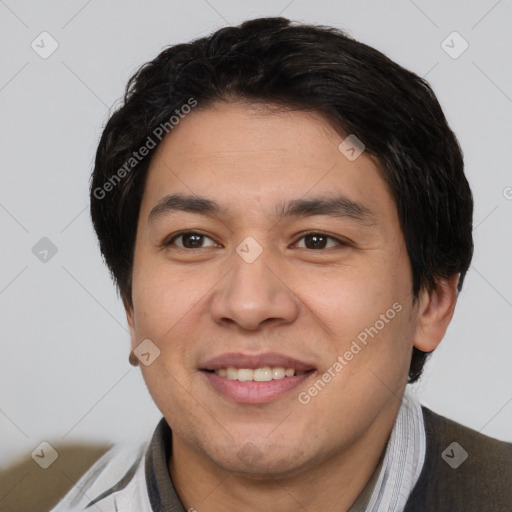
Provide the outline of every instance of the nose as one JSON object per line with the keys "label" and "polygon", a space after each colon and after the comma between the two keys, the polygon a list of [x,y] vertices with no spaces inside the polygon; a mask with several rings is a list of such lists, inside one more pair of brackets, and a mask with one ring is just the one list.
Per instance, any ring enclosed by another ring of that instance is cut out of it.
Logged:
{"label": "nose", "polygon": [[264,324],[282,324],[291,323],[297,318],[299,311],[299,302],[292,290],[291,283],[287,282],[287,275],[278,265],[276,259],[272,258],[269,251],[265,250],[256,260],[249,263],[235,252],[233,256],[233,268],[221,282],[221,286],[214,294],[211,305],[211,313],[214,321],[220,324],[236,324],[241,328],[247,330],[257,330]]}

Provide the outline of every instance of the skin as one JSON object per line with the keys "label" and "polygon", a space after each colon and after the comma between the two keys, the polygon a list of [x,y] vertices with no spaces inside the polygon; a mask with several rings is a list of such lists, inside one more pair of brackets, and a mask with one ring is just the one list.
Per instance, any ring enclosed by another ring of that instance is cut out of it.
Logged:
{"label": "skin", "polygon": [[[169,473],[185,507],[207,512],[238,510],[315,511],[346,511],[367,483],[389,438],[406,384],[412,348],[433,351],[444,336],[455,306],[457,276],[439,281],[433,292],[422,291],[417,302],[413,302],[411,269],[395,204],[373,158],[365,153],[351,162],[337,148],[343,139],[321,115],[297,111],[284,112],[259,105],[227,102],[191,111],[160,145],[151,163],[141,205],[134,256],[132,305],[125,301],[132,351],[147,337],[160,349],[160,356],[141,370],[150,394],[173,431]],[[317,369],[301,386],[264,405],[238,404],[215,391],[199,370],[202,361],[225,352],[261,353],[276,351],[310,363]],[[349,218],[320,215],[276,220],[275,206],[288,200],[340,194],[371,209],[375,222],[359,222]],[[299,402],[296,395],[310,387],[347,350],[358,334],[375,323],[396,302],[403,308],[307,405]],[[178,211],[148,221],[150,211],[165,195],[177,193],[207,197],[230,209],[227,217]],[[252,236],[264,250],[256,260],[248,264],[235,250],[247,236]],[[163,244],[184,229],[206,235],[192,248],[182,247],[191,240],[177,237],[170,246]],[[312,230],[330,235],[324,248],[315,248],[304,232]]]}

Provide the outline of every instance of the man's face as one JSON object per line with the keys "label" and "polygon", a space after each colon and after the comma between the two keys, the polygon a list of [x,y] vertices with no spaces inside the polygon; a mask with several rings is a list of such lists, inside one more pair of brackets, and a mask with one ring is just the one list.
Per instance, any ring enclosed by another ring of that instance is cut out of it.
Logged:
{"label": "man's face", "polygon": [[[413,305],[411,268],[393,199],[372,158],[365,153],[352,161],[337,148],[343,140],[322,117],[302,112],[270,112],[239,104],[218,104],[206,110],[191,112],[159,146],[149,169],[140,212],[133,268],[133,309],[127,309],[132,335],[132,350],[148,338],[161,352],[151,364],[140,366],[151,395],[173,431],[174,440],[204,459],[232,471],[285,474],[311,467],[354,447],[392,425],[407,378],[418,313]],[[156,207],[172,195],[206,199],[217,204],[220,211],[184,211],[175,200],[174,208]],[[289,211],[299,201],[327,200],[341,197],[337,212],[318,209]],[[298,375],[282,376],[291,367]],[[255,372],[236,370],[266,368]]]}

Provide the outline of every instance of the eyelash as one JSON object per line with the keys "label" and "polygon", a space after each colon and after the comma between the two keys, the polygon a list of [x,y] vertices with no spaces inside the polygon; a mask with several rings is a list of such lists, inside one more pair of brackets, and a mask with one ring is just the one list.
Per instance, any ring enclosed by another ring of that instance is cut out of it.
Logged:
{"label": "eyelash", "polygon": [[[333,240],[341,247],[350,245],[349,243],[343,240],[338,238],[319,231],[309,231],[301,234],[301,236],[295,243],[310,235],[317,235],[328,239]],[[173,245],[175,240],[185,235],[197,235],[204,238],[207,238],[213,241],[210,237],[199,232],[193,231],[183,231],[174,235],[169,239],[162,244],[165,247],[169,247]],[[179,246],[175,246],[179,249],[187,251],[196,251],[200,249],[204,249],[207,247],[192,248],[188,248]],[[328,249],[329,247],[325,248],[319,249],[308,249],[311,251],[320,251]],[[303,249],[307,249],[305,246]]]}

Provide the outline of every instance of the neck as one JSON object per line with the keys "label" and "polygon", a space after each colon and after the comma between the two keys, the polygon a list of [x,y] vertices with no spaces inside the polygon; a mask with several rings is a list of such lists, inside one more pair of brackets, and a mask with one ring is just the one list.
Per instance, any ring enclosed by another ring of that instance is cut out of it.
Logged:
{"label": "neck", "polygon": [[172,455],[169,461],[169,471],[175,488],[186,510],[205,512],[218,512],[237,509],[252,512],[270,509],[280,512],[295,512],[299,510],[318,512],[327,510],[348,511],[370,479],[385,449],[397,415],[400,404],[396,399],[392,406],[387,407],[358,439],[327,458],[313,462],[291,473],[281,474],[248,475],[232,472],[221,467],[195,447],[189,445],[173,434]]}

